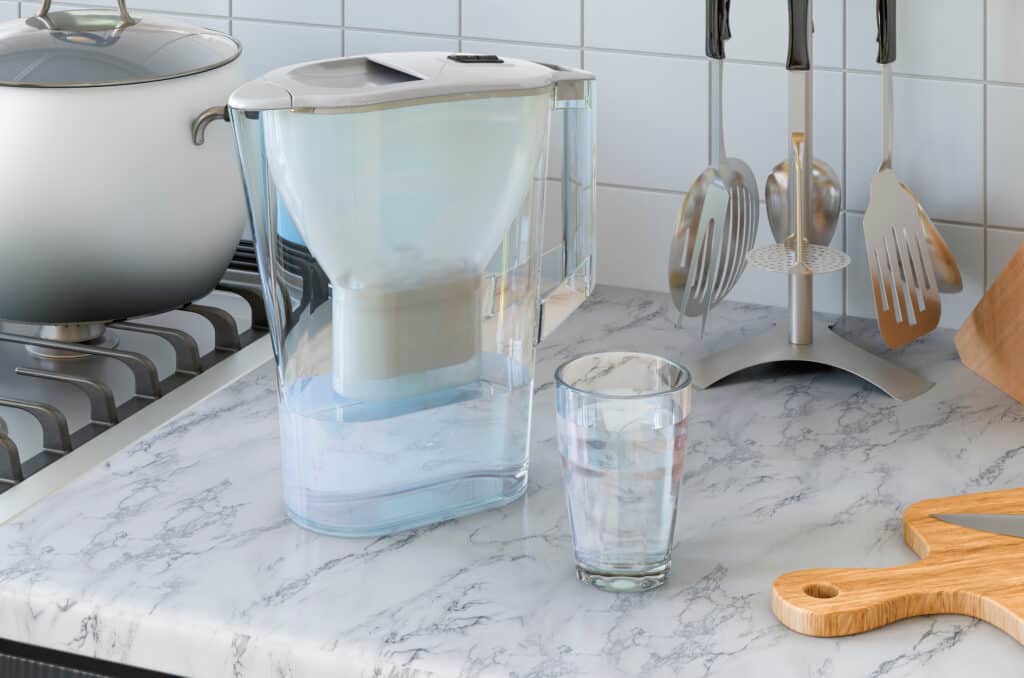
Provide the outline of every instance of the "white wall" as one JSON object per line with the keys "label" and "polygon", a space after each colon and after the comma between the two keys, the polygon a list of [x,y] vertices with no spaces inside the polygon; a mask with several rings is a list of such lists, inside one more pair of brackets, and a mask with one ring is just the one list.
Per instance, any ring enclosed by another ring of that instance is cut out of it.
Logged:
{"label": "white wall", "polygon": [[[433,49],[495,52],[589,68],[599,78],[600,282],[665,290],[666,249],[685,190],[705,164],[707,153],[708,68],[703,56],[704,0],[127,0],[130,8],[165,11],[234,34],[243,42],[245,67],[252,77],[278,64],[371,51]],[[964,294],[945,298],[943,325],[957,327],[1024,238],[1024,0],[900,0],[896,98],[896,170],[918,195],[957,254],[967,284]],[[816,154],[833,165],[843,178],[847,211],[835,245],[847,248],[856,263],[847,273],[818,280],[817,309],[872,315],[861,228],[869,181],[880,157],[879,88],[875,54],[874,0],[816,0]],[[725,87],[727,145],[731,154],[748,160],[761,183],[771,167],[786,155],[786,0],[734,0]],[[748,270],[733,296],[737,299],[784,305],[784,280]],[[30,13],[36,5],[0,0],[0,19]],[[762,242],[771,238],[763,214]]]}

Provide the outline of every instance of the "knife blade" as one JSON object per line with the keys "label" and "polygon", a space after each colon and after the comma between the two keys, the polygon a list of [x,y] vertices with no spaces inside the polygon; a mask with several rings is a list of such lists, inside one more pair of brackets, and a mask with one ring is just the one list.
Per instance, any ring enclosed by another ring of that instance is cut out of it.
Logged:
{"label": "knife blade", "polygon": [[931,517],[935,518],[954,525],[980,531],[1015,537],[1024,538],[1024,514],[932,514]]}

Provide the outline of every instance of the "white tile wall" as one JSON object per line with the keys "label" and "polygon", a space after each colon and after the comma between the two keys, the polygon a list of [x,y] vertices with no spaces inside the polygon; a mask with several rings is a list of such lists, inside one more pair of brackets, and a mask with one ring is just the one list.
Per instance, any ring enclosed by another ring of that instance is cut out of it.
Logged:
{"label": "white tile wall", "polygon": [[254,78],[280,65],[341,56],[342,52],[342,36],[339,30],[325,27],[290,24],[278,24],[251,20],[233,19],[232,24],[232,34],[243,44],[242,61],[246,75]]}
{"label": "white tile wall", "polygon": [[482,0],[461,0],[461,11],[462,29],[464,35],[517,41],[566,45],[579,45],[581,41],[581,0]]}
{"label": "white tile wall", "polygon": [[459,0],[345,0],[345,23],[351,27],[374,28],[412,32],[457,35],[459,31]]}
{"label": "white tile wall", "polygon": [[705,63],[696,60],[601,51],[584,52],[584,65],[598,73],[598,180],[610,184],[684,192],[706,164],[708,112],[707,107],[708,70]]}
{"label": "white tile wall", "polygon": [[[128,0],[130,7],[169,14],[233,33],[243,42],[246,71],[251,75],[294,61],[376,51],[426,49],[494,52],[591,69],[599,79],[599,279],[607,283],[664,290],[667,246],[684,193],[707,161],[708,69],[704,56],[704,0]],[[958,257],[965,277],[965,293],[944,298],[943,325],[957,326],[1024,240],[1024,7],[1024,0],[900,0],[896,92],[896,170],[923,202]],[[849,251],[855,262],[847,272],[817,281],[817,309],[873,316],[863,248],[862,215],[868,200],[867,186],[880,155],[879,88],[874,0],[816,0],[815,5],[815,156],[833,165],[843,179],[847,209],[834,244]],[[786,154],[786,0],[734,0],[725,84],[725,124],[728,152],[751,163],[759,180]],[[736,299],[785,305],[785,281],[749,271],[732,294]],[[34,3],[0,0],[0,20],[35,11]],[[560,177],[560,153],[552,154],[550,177]],[[112,5],[115,0],[87,0],[75,5]],[[556,123],[551,143],[560,145],[561,133]],[[763,215],[761,241],[770,239]]]}
{"label": "white tile wall", "polygon": [[1024,231],[1018,231],[1004,230],[992,228],[987,230],[987,268],[988,272],[987,285],[991,286],[998,277],[998,272],[1002,271],[1017,251],[1024,246]]}
{"label": "white tile wall", "polygon": [[1024,4],[1017,0],[988,0],[987,9],[987,37],[988,43],[987,58],[988,78],[993,81],[1002,82],[1024,83],[1024,45],[1019,30],[1024,23]]}
{"label": "white tile wall", "polygon": [[703,3],[690,2],[666,2],[662,0],[585,0],[584,31],[586,46],[591,47],[696,56],[703,55],[705,38]]}
{"label": "white tile wall", "polygon": [[360,30],[345,30],[345,54],[349,56],[385,52],[410,51],[446,51],[453,52],[459,50],[459,39],[455,37],[442,37],[401,33]]}
{"label": "white tile wall", "polygon": [[[979,79],[984,78],[985,0],[900,0],[897,4],[898,47],[894,72],[927,76]],[[875,2],[871,0],[847,0],[847,37],[848,43],[847,68],[862,70],[879,70],[875,60],[877,56]]]}
{"label": "white tile wall", "polygon": [[342,25],[342,9],[340,3],[333,0],[302,0],[298,2],[282,2],[278,0],[233,0],[231,7],[231,14],[235,17],[319,24],[334,25]]}
{"label": "white tile wall", "polygon": [[988,224],[1024,228],[1024,192],[1021,180],[1024,175],[1024,136],[1021,132],[1024,119],[1024,88],[1013,86],[988,86],[988,120],[989,139],[987,155]]}
{"label": "white tile wall", "polygon": [[[901,180],[911,188],[934,219],[980,224],[984,222],[985,87],[982,83],[897,77],[895,81],[895,133],[894,166]],[[847,78],[847,130],[848,208],[863,211],[868,204],[868,189],[871,177],[878,167],[881,151],[881,132],[880,75],[850,74]]]}

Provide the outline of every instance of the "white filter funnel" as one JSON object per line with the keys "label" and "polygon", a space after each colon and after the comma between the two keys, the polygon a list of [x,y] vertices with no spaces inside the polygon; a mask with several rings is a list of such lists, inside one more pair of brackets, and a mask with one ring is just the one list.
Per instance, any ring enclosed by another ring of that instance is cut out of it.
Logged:
{"label": "white filter funnel", "polygon": [[416,105],[359,113],[307,113],[282,111],[267,115],[265,126],[266,151],[273,180],[307,245],[334,284],[354,288],[382,287],[393,291],[467,275],[479,275],[522,208],[544,146],[550,109],[550,93],[535,96],[497,97]]}
{"label": "white filter funnel", "polygon": [[493,94],[350,112],[273,111],[265,119],[265,147],[272,178],[309,249],[333,285],[334,389],[347,398],[372,399],[407,397],[469,382],[477,378],[480,347],[480,277],[511,225],[523,211],[546,145],[551,99],[550,89],[523,94]]}

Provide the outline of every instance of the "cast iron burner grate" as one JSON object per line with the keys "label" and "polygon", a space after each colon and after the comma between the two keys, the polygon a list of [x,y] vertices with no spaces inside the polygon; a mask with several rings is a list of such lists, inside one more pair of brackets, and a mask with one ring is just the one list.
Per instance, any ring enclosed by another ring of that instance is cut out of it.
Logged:
{"label": "cast iron burner grate", "polygon": [[179,310],[203,318],[213,329],[213,349],[202,355],[196,338],[187,331],[137,320],[127,320],[111,323],[107,326],[121,333],[135,333],[156,337],[170,345],[174,353],[174,370],[162,379],[156,365],[149,356],[137,351],[53,340],[0,330],[0,344],[18,344],[30,348],[86,354],[86,360],[110,360],[127,367],[134,379],[134,393],[120,404],[116,403],[112,387],[100,380],[80,375],[64,367],[65,361],[37,361],[29,351],[24,351],[24,364],[0,365],[0,369],[10,369],[21,378],[55,382],[74,387],[88,398],[89,422],[71,431],[64,412],[53,404],[0,394],[0,407],[26,412],[36,419],[42,431],[42,450],[24,461],[2,415],[0,419],[0,494],[99,436],[197,376],[253,343],[268,332],[267,318],[258,273],[255,249],[252,241],[241,241],[227,271],[216,289],[242,298],[251,310],[251,328],[241,331],[234,315],[224,308],[208,303],[190,303]]}

